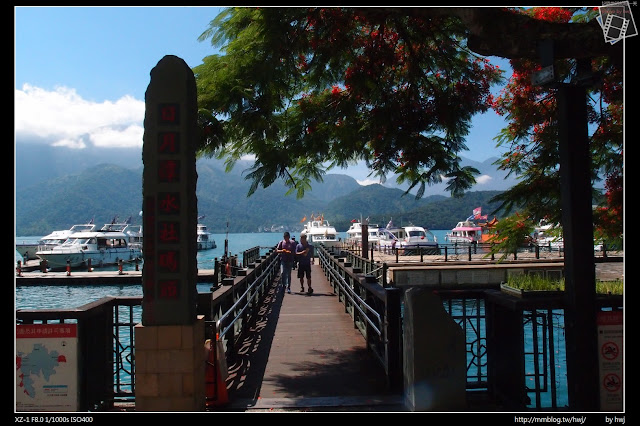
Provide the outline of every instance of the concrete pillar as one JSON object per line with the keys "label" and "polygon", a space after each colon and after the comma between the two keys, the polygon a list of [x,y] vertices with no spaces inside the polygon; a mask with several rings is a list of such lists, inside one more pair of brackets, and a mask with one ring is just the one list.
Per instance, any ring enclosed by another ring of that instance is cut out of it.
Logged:
{"label": "concrete pillar", "polygon": [[405,406],[412,411],[447,411],[464,410],[466,406],[466,351],[463,330],[453,321],[444,308],[440,297],[431,290],[413,287],[405,291],[404,310],[404,338],[403,342],[404,356],[404,372]]}

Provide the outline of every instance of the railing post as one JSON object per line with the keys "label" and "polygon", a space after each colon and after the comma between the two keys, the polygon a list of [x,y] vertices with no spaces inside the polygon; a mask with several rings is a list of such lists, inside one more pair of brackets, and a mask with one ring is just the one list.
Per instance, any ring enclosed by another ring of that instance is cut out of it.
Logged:
{"label": "railing post", "polygon": [[387,286],[387,272],[388,266],[386,262],[384,262],[382,268],[382,284],[383,288],[386,288]]}
{"label": "railing post", "polygon": [[397,390],[402,390],[404,382],[402,356],[403,358],[402,343],[401,298],[402,290],[395,287],[385,288],[386,294],[384,332],[385,352],[385,356],[387,371],[387,384],[390,389]]}

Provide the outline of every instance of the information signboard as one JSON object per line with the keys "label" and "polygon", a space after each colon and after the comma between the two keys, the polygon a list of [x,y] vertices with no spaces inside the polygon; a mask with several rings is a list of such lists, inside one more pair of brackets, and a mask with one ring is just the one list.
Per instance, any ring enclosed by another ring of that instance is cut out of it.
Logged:
{"label": "information signboard", "polygon": [[16,411],[78,411],[78,379],[77,324],[27,324],[16,326]]}
{"label": "information signboard", "polygon": [[600,394],[600,411],[621,411],[623,407],[623,330],[622,311],[602,311],[597,314],[598,336],[599,360]]}

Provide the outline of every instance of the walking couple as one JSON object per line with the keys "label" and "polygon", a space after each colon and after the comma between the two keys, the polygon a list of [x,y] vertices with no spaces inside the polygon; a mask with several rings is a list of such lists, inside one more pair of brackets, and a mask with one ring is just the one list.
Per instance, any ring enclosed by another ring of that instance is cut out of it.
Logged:
{"label": "walking couple", "polygon": [[281,265],[281,282],[288,293],[291,294],[291,273],[294,263],[297,262],[297,276],[300,280],[301,290],[304,294],[304,278],[306,275],[307,281],[308,293],[312,295],[313,291],[311,284],[311,265],[314,261],[313,246],[309,244],[304,233],[300,234],[300,242],[298,243],[291,239],[289,232],[284,232],[283,240],[278,243],[276,250],[280,257]]}

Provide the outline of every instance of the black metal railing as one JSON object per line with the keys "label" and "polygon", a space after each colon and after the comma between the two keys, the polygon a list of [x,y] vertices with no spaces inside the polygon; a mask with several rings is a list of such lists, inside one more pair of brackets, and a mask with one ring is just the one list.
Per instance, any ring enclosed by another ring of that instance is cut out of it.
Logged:
{"label": "black metal railing", "polygon": [[487,389],[488,379],[487,375],[486,328],[485,296],[483,291],[467,290],[463,292],[439,292],[442,299],[445,310],[463,331],[465,340],[467,359],[467,389]]}
{"label": "black metal railing", "polygon": [[353,318],[354,326],[360,330],[367,342],[367,346],[378,359],[385,371],[389,387],[393,389],[401,388],[402,384],[401,345],[401,335],[400,292],[394,288],[386,288],[378,284],[374,275],[362,275],[359,268],[355,268],[341,256],[342,252],[333,252],[319,245],[316,251],[320,260],[320,264],[339,301],[345,305],[345,311]]}
{"label": "black metal railing", "polygon": [[[362,246],[354,243],[343,242],[338,249],[352,254],[368,261],[375,258],[377,254],[382,254],[395,257],[395,263],[412,262],[426,262],[436,259],[440,261],[467,261],[477,260],[494,261],[502,257],[509,259],[516,260],[520,257],[540,259],[541,258],[550,259],[554,258],[562,259],[564,255],[564,249],[550,244],[545,245],[527,244],[517,248],[514,252],[507,253],[494,251],[495,243],[479,242],[470,244],[456,243],[438,243],[437,247],[420,245],[407,245],[400,249],[388,246],[370,245],[365,256]],[[600,250],[594,250],[594,257],[604,259],[617,253],[616,247],[602,244]]]}

